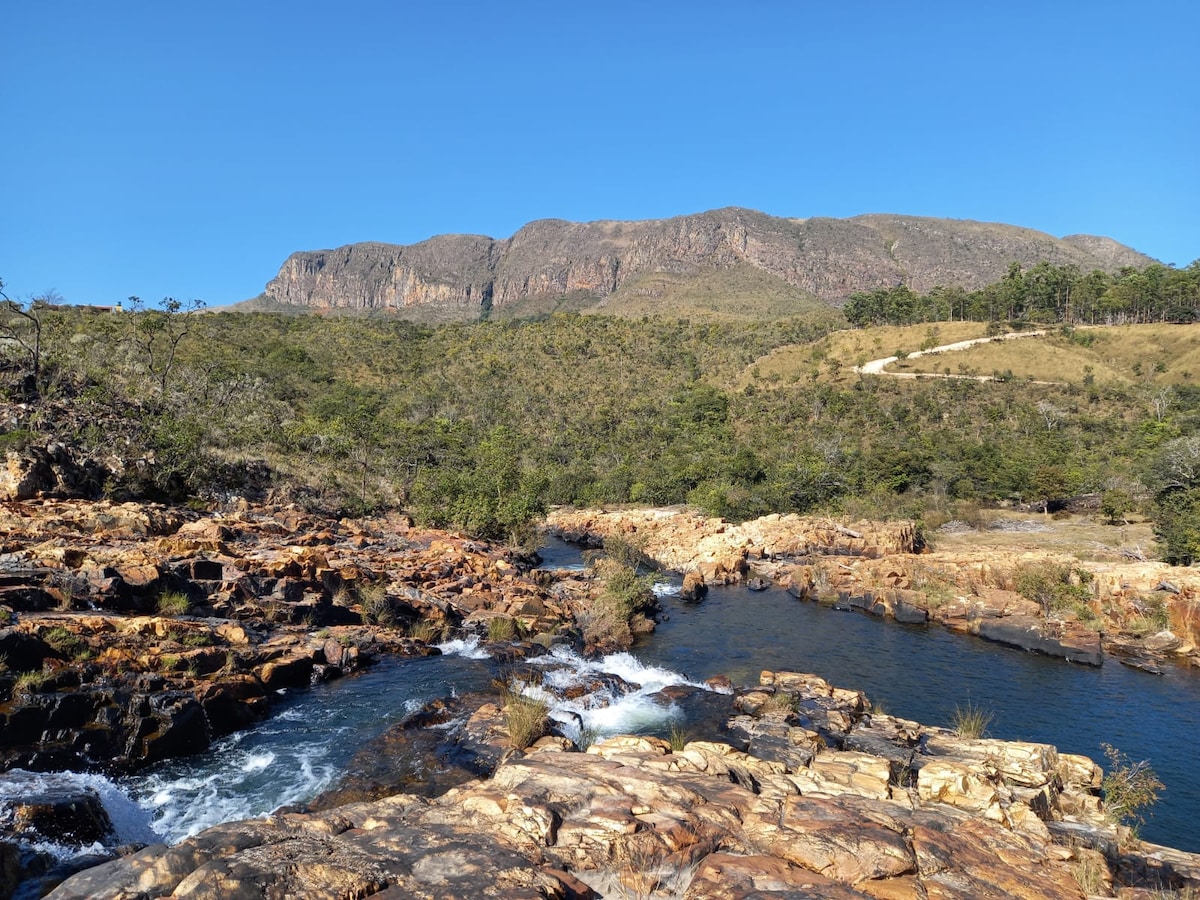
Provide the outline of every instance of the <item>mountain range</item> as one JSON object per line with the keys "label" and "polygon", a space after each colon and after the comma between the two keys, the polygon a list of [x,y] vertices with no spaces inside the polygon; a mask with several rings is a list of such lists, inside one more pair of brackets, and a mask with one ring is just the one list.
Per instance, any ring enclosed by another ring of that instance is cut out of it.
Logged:
{"label": "mountain range", "polygon": [[560,310],[592,311],[635,316],[658,313],[745,316],[793,315],[840,307],[853,293],[904,283],[919,293],[941,285],[958,285],[971,291],[1002,278],[1013,261],[1027,268],[1040,262],[1110,271],[1151,263],[1153,259],[1107,237],[1075,234],[1061,238],[1013,225],[875,213],[848,218],[781,218],[737,207],[657,220],[573,222],[551,219],[530,222],[506,240],[477,235],[440,235],[409,246],[371,242],[292,254],[260,295],[242,308],[300,311],[381,311],[429,322],[524,316]]}

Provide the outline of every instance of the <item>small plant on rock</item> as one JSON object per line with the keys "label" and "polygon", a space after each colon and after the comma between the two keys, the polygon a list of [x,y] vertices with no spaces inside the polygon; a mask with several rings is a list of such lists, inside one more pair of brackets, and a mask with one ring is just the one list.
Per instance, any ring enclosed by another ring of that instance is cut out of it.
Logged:
{"label": "small plant on rock", "polygon": [[427,643],[435,642],[441,639],[444,633],[444,627],[442,623],[429,619],[422,619],[412,624],[408,630],[408,637]]}
{"label": "small plant on rock", "polygon": [[1110,767],[1102,780],[1101,789],[1104,800],[1105,812],[1109,819],[1116,824],[1124,824],[1134,828],[1145,823],[1144,811],[1155,803],[1164,786],[1146,760],[1136,762],[1108,743],[1102,745]]}
{"label": "small plant on rock", "polygon": [[487,634],[488,640],[496,642],[516,640],[518,628],[515,620],[506,616],[498,616],[489,620]]}
{"label": "small plant on rock", "polygon": [[956,734],[961,738],[973,740],[983,737],[993,718],[991,713],[968,701],[964,707],[956,706],[952,719],[952,727]]}
{"label": "small plant on rock", "polygon": [[507,688],[502,692],[504,721],[509,735],[510,744],[516,749],[524,750],[548,732],[548,706],[545,701],[525,695],[511,688]]}
{"label": "small plant on rock", "polygon": [[158,598],[156,606],[159,614],[165,616],[182,616],[187,614],[190,608],[190,602],[186,594],[176,591],[164,591]]}
{"label": "small plant on rock", "polygon": [[77,658],[88,649],[86,643],[81,638],[64,627],[59,626],[50,629],[42,634],[42,640],[62,656],[66,658]]}
{"label": "small plant on rock", "polygon": [[34,693],[41,689],[47,678],[46,674],[41,671],[35,671],[33,672],[24,672],[19,675],[16,681],[14,688],[16,693]]}
{"label": "small plant on rock", "polygon": [[359,599],[362,618],[364,623],[392,629],[397,626],[398,622],[385,586],[381,585],[364,585],[359,592]]}

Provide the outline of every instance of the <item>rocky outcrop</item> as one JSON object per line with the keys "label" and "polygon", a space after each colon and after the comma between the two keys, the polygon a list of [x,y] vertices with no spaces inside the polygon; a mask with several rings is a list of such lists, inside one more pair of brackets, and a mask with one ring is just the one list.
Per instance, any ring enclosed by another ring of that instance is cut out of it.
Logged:
{"label": "rocky outcrop", "polygon": [[[563,510],[553,511],[545,523],[550,534],[595,547],[614,537],[632,545],[658,565],[684,575],[689,599],[696,599],[696,586],[739,583],[758,589],[773,581],[798,599],[819,601],[908,624],[936,623],[965,634],[1086,665],[1101,665],[1106,650],[1123,662],[1153,672],[1170,660],[1200,665],[1200,650],[1192,632],[1182,636],[1165,629],[1139,633],[1150,606],[1159,609],[1159,615],[1186,623],[1200,619],[1200,577],[1162,563],[1139,561],[1086,561],[1056,553],[1019,552],[988,549],[979,553],[930,551],[912,522],[842,524],[830,519],[775,514],[738,524],[677,509]],[[1014,574],[1028,566],[1049,566],[1086,575],[1090,600],[1077,608],[1047,610],[1015,589]]]}
{"label": "rocky outcrop", "polygon": [[57,900],[154,897],[414,897],[581,898],[625,896],[690,898],[813,897],[842,898],[1084,898],[1082,868],[1090,866],[1089,891],[1111,895],[1113,884],[1200,888],[1200,857],[1149,845],[1132,846],[1106,821],[1098,794],[1099,768],[1085,758],[1064,756],[1048,745],[963,739],[943,730],[874,713],[862,693],[836,688],[813,675],[764,671],[760,685],[736,698],[742,712],[729,721],[729,742],[695,740],[680,746],[650,736],[617,736],[576,753],[550,738],[501,762],[490,778],[464,783],[435,798],[406,793],[314,812],[292,812],[214,827],[173,847],[154,845],[71,877],[48,896]]}
{"label": "rocky outcrop", "polygon": [[262,294],[266,303],[322,309],[424,310],[434,318],[469,319],[537,297],[578,296],[595,303],[626,290],[635,291],[645,276],[663,273],[685,277],[742,266],[751,267],[805,294],[838,306],[854,292],[905,283],[921,293],[942,284],[957,284],[971,290],[1000,279],[1014,260],[1028,267],[1044,260],[1057,265],[1074,264],[1084,271],[1145,265],[1152,260],[1109,239],[1079,235],[1060,240],[1039,232],[1005,225],[890,215],[871,215],[848,219],[784,219],[745,209],[731,208],[662,220],[576,223],[559,220],[532,221],[507,240],[467,235],[442,235],[407,247],[373,242],[292,254]]}
{"label": "rocky outcrop", "polygon": [[451,534],[413,530],[405,517],[331,521],[290,509],[243,508],[223,515],[206,515],[149,504],[40,501],[0,506],[0,764],[6,768],[134,770],[153,761],[206,748],[213,739],[248,726],[267,714],[274,692],[353,672],[383,654],[423,655],[453,627],[485,635],[491,617],[509,619],[515,628],[550,643],[573,626],[568,600],[534,575],[519,556]]}

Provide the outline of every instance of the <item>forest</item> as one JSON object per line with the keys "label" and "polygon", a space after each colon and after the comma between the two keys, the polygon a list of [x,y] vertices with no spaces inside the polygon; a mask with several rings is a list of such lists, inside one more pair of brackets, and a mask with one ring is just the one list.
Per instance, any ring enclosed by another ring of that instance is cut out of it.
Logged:
{"label": "forest", "polygon": [[[171,300],[118,313],[58,304],[5,302],[0,323],[5,359],[1,449],[18,453],[53,444],[93,463],[90,496],[215,504],[243,494],[348,514],[399,507],[423,524],[454,528],[482,537],[521,541],[548,506],[563,504],[688,504],[735,521],[772,512],[822,512],[935,522],[962,504],[1018,503],[1044,509],[1081,493],[1102,495],[1113,517],[1141,511],[1156,516],[1168,558],[1187,563],[1200,548],[1200,387],[1150,364],[1119,378],[1041,385],[1023,378],[899,380],[855,373],[851,364],[812,348],[807,364],[788,375],[761,375],[756,363],[780,347],[816,348],[837,323],[789,317],[747,322],[571,314],[427,327],[387,318],[224,312]],[[1063,321],[1054,339],[1069,347],[1075,317],[1126,317],[1130,321],[1191,320],[1161,308],[1162,296],[1195,308],[1200,265],[1179,271],[1157,267],[1107,278],[1106,289],[1072,287],[1038,293],[1051,272],[1040,265],[977,294],[1007,298],[1002,308],[971,294],[951,315],[1003,312],[997,331],[1040,319],[1051,295]],[[1111,295],[1143,281],[1159,286],[1115,312]],[[852,324],[874,324],[861,295],[844,310]]]}

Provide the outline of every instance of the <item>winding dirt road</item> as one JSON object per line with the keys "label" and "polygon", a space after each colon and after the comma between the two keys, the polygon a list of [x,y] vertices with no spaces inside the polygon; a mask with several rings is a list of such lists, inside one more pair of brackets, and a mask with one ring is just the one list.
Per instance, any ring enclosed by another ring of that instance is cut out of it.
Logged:
{"label": "winding dirt road", "polygon": [[[900,360],[898,356],[893,355],[885,358],[869,361],[860,366],[854,366],[854,372],[861,374],[876,374],[908,379],[925,378],[945,378],[974,380],[984,382],[995,381],[996,377],[989,375],[971,375],[940,373],[919,373],[891,372],[886,370],[887,366]],[[993,341],[1003,341],[1045,335],[1045,330],[1013,332],[998,336],[970,339],[910,353],[905,358],[914,359],[923,356],[966,349],[972,346]],[[1032,382],[1039,384],[1058,384],[1058,382]]]}

